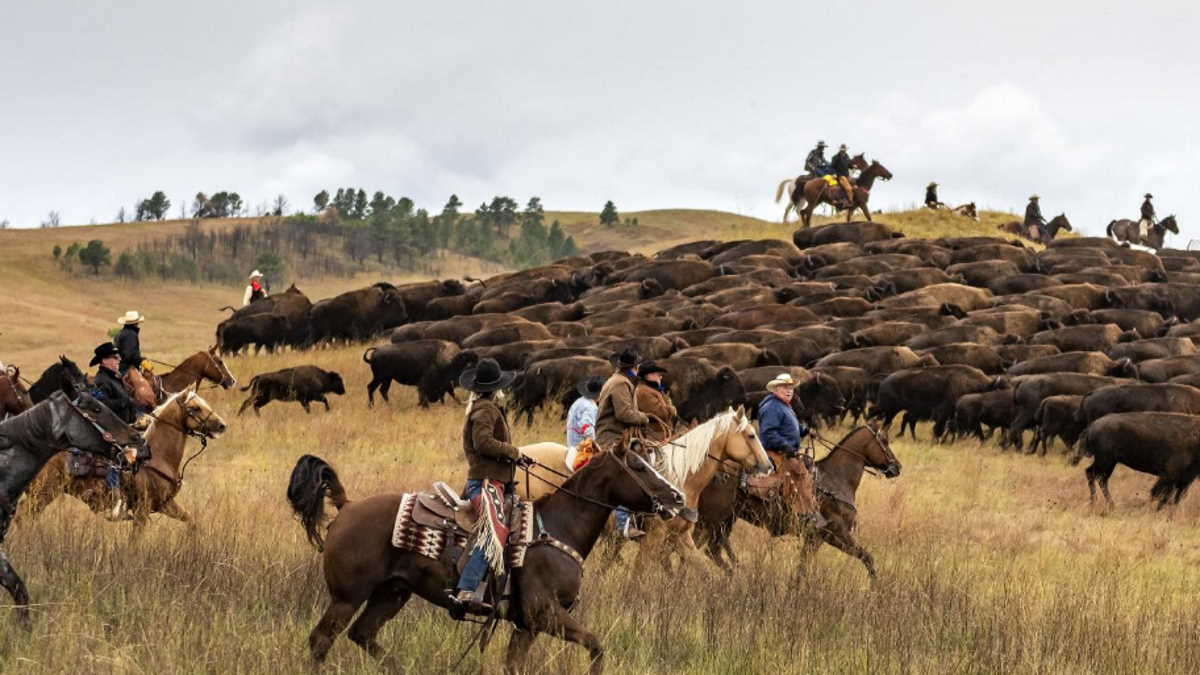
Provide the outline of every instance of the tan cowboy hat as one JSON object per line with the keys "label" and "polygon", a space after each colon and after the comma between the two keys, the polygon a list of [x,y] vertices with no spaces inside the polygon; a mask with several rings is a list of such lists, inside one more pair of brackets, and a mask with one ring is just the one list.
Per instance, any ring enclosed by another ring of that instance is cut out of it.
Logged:
{"label": "tan cowboy hat", "polygon": [[1034,194],[1029,197],[1029,200],[1034,201],[1035,201],[1040,199],[1039,195]]}
{"label": "tan cowboy hat", "polygon": [[839,149],[840,151],[844,151],[848,150],[848,149],[847,145],[843,143],[839,145]]}
{"label": "tan cowboy hat", "polygon": [[117,323],[120,325],[124,325],[139,324],[145,321],[145,317],[139,312],[135,310],[129,310],[124,316],[117,319]]}
{"label": "tan cowboy hat", "polygon": [[263,275],[260,271],[256,269],[249,275],[249,279],[260,278],[264,277],[263,276]]}
{"label": "tan cowboy hat", "polygon": [[928,186],[927,187],[937,187],[940,185],[936,182],[930,182]]}
{"label": "tan cowboy hat", "polygon": [[766,388],[769,391],[773,390],[778,387],[783,386],[791,388],[794,388],[797,384],[790,373],[785,372],[776,376],[767,383]]}

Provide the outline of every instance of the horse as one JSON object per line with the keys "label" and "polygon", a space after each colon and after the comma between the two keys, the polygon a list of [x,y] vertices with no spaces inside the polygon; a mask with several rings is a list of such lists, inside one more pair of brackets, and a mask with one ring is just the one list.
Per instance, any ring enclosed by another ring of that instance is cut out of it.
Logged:
{"label": "horse", "polygon": [[977,213],[975,202],[969,202],[949,209],[952,213],[979,221],[979,217]]}
{"label": "horse", "polygon": [[206,380],[225,389],[230,389],[236,385],[237,380],[218,353],[216,345],[208,350],[197,352],[183,361],[172,370],[159,376],[159,388],[168,395],[180,392],[192,385],[198,386],[202,381]]}
{"label": "horse", "polygon": [[86,388],[87,383],[85,375],[76,364],[65,356],[60,356],[59,360],[46,369],[34,384],[29,387],[29,394],[31,402],[35,405],[48,398],[55,391],[61,391],[68,396],[73,397],[76,391]]}
{"label": "horse", "polygon": [[[174,500],[183,484],[185,446],[189,437],[201,439],[201,453],[207,446],[207,441],[217,439],[226,429],[226,422],[194,391],[187,390],[172,395],[151,414],[152,420],[144,434],[152,455],[139,472],[131,477],[124,490],[130,507],[129,514],[133,522],[133,538],[140,537],[152,513],[159,513],[191,525],[195,524],[189,513]],[[113,491],[108,489],[104,476],[73,477],[69,474],[67,453],[61,453],[48,462],[30,488],[26,501],[29,516],[36,516],[63,493],[83,501],[95,514],[106,515],[116,506]]]}
{"label": "horse", "polygon": [[1107,235],[1117,241],[1148,246],[1156,251],[1164,247],[1165,233],[1169,231],[1178,235],[1179,231],[1175,215],[1170,215],[1152,225],[1145,238],[1140,237],[1139,221],[1124,219],[1114,220],[1109,223],[1106,229]]}
{"label": "horse", "polygon": [[20,370],[14,366],[6,366],[0,374],[0,421],[10,415],[18,415],[33,406],[28,391],[22,384],[20,380]]}
{"label": "horse", "polygon": [[[518,447],[520,453],[535,460],[534,464],[520,470],[517,475],[516,495],[523,500],[536,502],[557,490],[576,468],[587,457],[579,457],[579,450],[573,451],[564,445],[553,442],[542,442]],[[595,451],[594,442],[589,450]]]}
{"label": "horse", "polygon": [[77,393],[74,401],[62,392],[54,392],[45,400],[22,414],[0,423],[0,583],[14,599],[19,624],[27,631],[32,630],[27,588],[7,557],[2,545],[13,517],[19,498],[29,484],[52,456],[70,446],[117,462],[124,468],[135,468],[143,455],[145,441],[139,434],[98,401],[85,393]]}
{"label": "horse", "polygon": [[[794,209],[798,214],[804,203],[802,191],[797,188],[803,186],[808,180],[818,179],[822,177],[805,173],[794,179],[785,179],[779,183],[776,191],[775,202],[779,203],[785,193],[789,195],[789,202],[785,209],[782,221],[786,225],[789,213]],[[851,169],[861,172],[870,165],[865,159],[864,152],[851,157]],[[850,182],[854,183],[856,179],[852,178]]]}
{"label": "horse", "polygon": [[159,396],[155,389],[138,368],[130,367],[121,378],[122,382],[133,401],[143,408],[154,408],[160,401]]}
{"label": "horse", "polygon": [[699,533],[706,541],[707,553],[716,564],[728,570],[723,554],[729,558],[729,564],[736,564],[737,559],[730,542],[730,531],[737,518],[764,529],[773,536],[796,535],[805,537],[800,560],[806,566],[818,548],[825,542],[862,561],[871,579],[877,577],[873,558],[853,537],[856,520],[855,496],[866,466],[876,470],[889,479],[901,475],[901,465],[891,449],[886,436],[873,426],[858,426],[834,445],[816,437],[831,450],[825,457],[815,463],[816,496],[820,512],[827,522],[819,528],[807,527],[804,521],[785,507],[750,496],[740,489],[736,478],[727,476],[709,486],[701,499]]}
{"label": "horse", "polygon": [[[310,654],[316,665],[323,662],[332,644],[365,601],[366,607],[350,629],[349,638],[386,666],[395,666],[375,637],[382,626],[402,609],[414,593],[439,607],[450,607],[448,588],[453,587],[458,575],[454,565],[392,546],[393,526],[404,494],[386,493],[351,502],[334,469],[325,461],[307,454],[298,460],[289,482],[288,499],[310,542],[323,552],[323,568],[331,602],[309,637]],[[512,600],[501,618],[516,624],[506,653],[506,672],[520,670],[537,635],[544,632],[584,646],[590,654],[592,674],[602,673],[604,652],[600,640],[568,612],[578,599],[584,562],[596,543],[615,505],[672,516],[684,505],[684,495],[637,454],[620,449],[599,454],[564,482],[562,486],[537,506],[539,527],[545,534],[525,551],[524,566],[511,570]],[[338,511],[322,541],[321,532],[327,496]]]}
{"label": "horse", "polygon": [[841,186],[830,186],[821,178],[809,180],[801,187],[803,207],[798,206],[801,202],[794,191],[792,200],[801,216],[804,228],[810,227],[812,215],[818,205],[823,202],[833,205],[837,210],[847,210],[847,222],[851,221],[855,210],[861,210],[867,220],[872,221],[868,204],[870,191],[876,179],[890,180],[893,176],[889,170],[877,161],[872,161],[870,165],[861,172],[853,187],[853,200],[847,205],[839,198],[844,195]]}
{"label": "horse", "polygon": [[1011,221],[997,226],[998,229],[1004,232],[1046,245],[1057,237],[1060,231],[1073,232],[1073,229],[1065,214],[1059,214],[1050,220],[1045,227],[1046,236],[1042,236],[1039,229],[1039,234],[1036,238],[1030,236],[1030,230],[1032,226],[1027,227],[1022,221]]}

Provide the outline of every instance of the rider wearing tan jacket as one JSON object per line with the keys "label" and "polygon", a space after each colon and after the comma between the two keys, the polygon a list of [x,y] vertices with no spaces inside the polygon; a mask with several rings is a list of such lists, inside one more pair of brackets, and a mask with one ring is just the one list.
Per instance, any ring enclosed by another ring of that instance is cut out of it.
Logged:
{"label": "rider wearing tan jacket", "polygon": [[649,421],[648,417],[638,410],[635,393],[637,354],[628,349],[614,355],[610,358],[617,370],[605,383],[599,396],[595,443],[603,450],[610,450],[620,442],[628,428],[645,426]]}

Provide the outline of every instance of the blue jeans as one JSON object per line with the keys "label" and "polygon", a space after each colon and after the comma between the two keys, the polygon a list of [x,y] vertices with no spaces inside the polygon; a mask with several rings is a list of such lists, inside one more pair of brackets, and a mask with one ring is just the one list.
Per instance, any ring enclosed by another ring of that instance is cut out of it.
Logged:
{"label": "blue jeans", "polygon": [[615,510],[615,516],[618,535],[624,536],[625,531],[631,515],[628,509],[619,506]]}
{"label": "blue jeans", "polygon": [[113,490],[117,489],[120,485],[120,470],[117,466],[109,465],[106,477],[106,483],[108,487]]}
{"label": "blue jeans", "polygon": [[[482,582],[489,568],[483,548],[478,545],[472,551],[471,555],[459,579],[457,586],[458,590],[474,591]],[[483,481],[478,479],[468,479],[466,486],[464,497],[469,500],[479,495],[482,491]],[[509,484],[504,491],[506,495],[511,493],[513,485]],[[507,514],[502,514],[502,517],[507,517]]]}

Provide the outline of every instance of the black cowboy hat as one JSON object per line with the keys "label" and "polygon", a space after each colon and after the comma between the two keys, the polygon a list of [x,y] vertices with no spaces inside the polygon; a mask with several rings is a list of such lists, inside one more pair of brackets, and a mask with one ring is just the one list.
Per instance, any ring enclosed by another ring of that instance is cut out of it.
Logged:
{"label": "black cowboy hat", "polygon": [[592,376],[580,381],[577,387],[578,393],[582,396],[593,399],[598,397],[603,388],[604,379],[598,376]]}
{"label": "black cowboy hat", "polygon": [[460,377],[460,385],[467,390],[478,393],[483,393],[495,391],[506,388],[512,383],[516,374],[510,371],[503,371],[496,360],[491,358],[486,358],[479,361],[476,367],[465,370]]}
{"label": "black cowboy hat", "polygon": [[1153,198],[1152,194],[1148,193],[1147,192],[1144,196],[1145,199],[1151,199]]}
{"label": "black cowboy hat", "polygon": [[651,360],[638,365],[638,377],[644,379],[649,375],[655,373],[667,373],[667,370],[657,365],[655,361]]}
{"label": "black cowboy hat", "polygon": [[103,359],[114,356],[121,356],[118,348],[111,342],[106,342],[96,347],[94,351],[94,356],[89,363],[89,367],[98,365]]}
{"label": "black cowboy hat", "polygon": [[639,360],[637,352],[630,348],[626,348],[609,356],[609,361],[615,366],[623,369],[634,368],[638,365]]}

